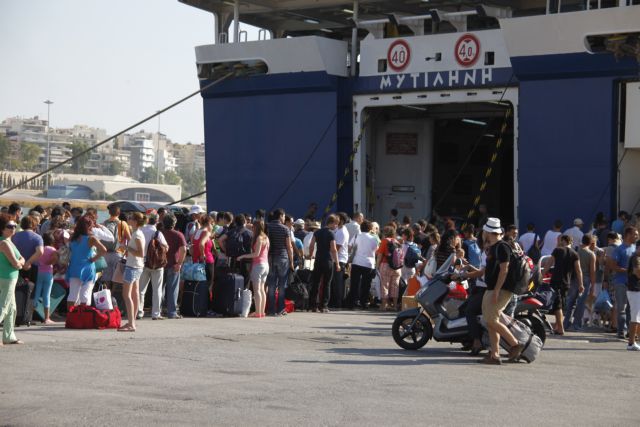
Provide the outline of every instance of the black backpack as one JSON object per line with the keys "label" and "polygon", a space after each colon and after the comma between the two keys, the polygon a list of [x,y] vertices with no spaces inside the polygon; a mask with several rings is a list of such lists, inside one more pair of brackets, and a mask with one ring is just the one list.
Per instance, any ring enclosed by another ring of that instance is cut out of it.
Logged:
{"label": "black backpack", "polygon": [[[506,242],[502,242],[508,247],[510,252],[509,263],[509,271],[503,287],[506,290],[512,291],[515,295],[520,295],[528,292],[530,283],[532,278],[532,270],[530,264],[529,259],[519,247],[515,247]],[[496,246],[496,258],[497,256],[497,244]]]}
{"label": "black backpack", "polygon": [[247,236],[246,230],[243,226],[243,228],[235,228],[229,229],[225,243],[226,255],[231,258],[236,258],[247,253],[246,248],[245,239]]}
{"label": "black backpack", "polygon": [[534,242],[529,250],[528,249],[527,256],[535,263],[533,264],[537,264],[541,257],[541,251],[538,246],[538,235],[536,234],[534,238]]}

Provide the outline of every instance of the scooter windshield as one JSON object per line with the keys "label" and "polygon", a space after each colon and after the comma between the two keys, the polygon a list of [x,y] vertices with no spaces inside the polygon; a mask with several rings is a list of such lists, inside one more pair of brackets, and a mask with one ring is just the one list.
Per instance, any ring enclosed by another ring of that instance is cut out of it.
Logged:
{"label": "scooter windshield", "polygon": [[443,275],[448,273],[449,270],[453,264],[455,257],[455,253],[451,253],[449,257],[447,259],[440,267],[436,272],[434,276],[434,277]]}

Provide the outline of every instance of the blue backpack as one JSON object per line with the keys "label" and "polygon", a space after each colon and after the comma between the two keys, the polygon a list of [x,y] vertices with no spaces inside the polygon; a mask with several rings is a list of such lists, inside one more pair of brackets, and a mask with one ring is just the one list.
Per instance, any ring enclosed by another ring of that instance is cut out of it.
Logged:
{"label": "blue backpack", "polygon": [[412,242],[408,242],[407,249],[404,258],[404,266],[408,268],[415,268],[416,264],[419,262],[421,255],[420,249],[416,244]]}

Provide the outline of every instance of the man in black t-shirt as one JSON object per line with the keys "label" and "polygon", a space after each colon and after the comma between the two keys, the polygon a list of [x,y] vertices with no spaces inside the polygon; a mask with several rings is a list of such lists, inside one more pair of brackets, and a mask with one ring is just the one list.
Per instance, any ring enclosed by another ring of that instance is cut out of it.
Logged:
{"label": "man in black t-shirt", "polygon": [[483,296],[482,311],[487,327],[491,344],[491,349],[488,355],[479,362],[494,365],[500,365],[499,342],[501,336],[511,346],[509,350],[509,361],[517,361],[524,348],[517,340],[506,326],[500,322],[500,315],[513,296],[513,284],[508,275],[511,252],[510,246],[502,240],[502,229],[498,218],[488,218],[483,228],[483,241],[487,248],[487,260],[485,272],[485,281],[487,285],[487,290]]}
{"label": "man in black t-shirt", "polygon": [[326,221],[326,226],[315,232],[310,243],[309,253],[313,254],[316,247],[314,268],[311,279],[311,291],[309,296],[310,306],[314,312],[318,311],[318,292],[321,292],[322,299],[320,308],[323,313],[327,313],[330,296],[330,286],[334,270],[339,273],[341,269],[338,260],[337,249],[334,232],[338,228],[339,220],[336,215],[329,215]]}
{"label": "man in black t-shirt", "polygon": [[[575,273],[579,289],[580,295],[584,290],[581,268],[577,252],[571,248],[572,244],[572,240],[570,236],[566,235],[561,235],[558,239],[557,247],[552,251],[553,267],[552,276],[550,282],[551,287],[556,291],[556,297],[554,301],[552,309],[556,319],[555,328],[555,332],[560,335],[564,335],[564,321],[563,308],[565,304],[566,296],[568,290],[573,276]],[[544,272],[545,273],[550,266],[546,266]]]}

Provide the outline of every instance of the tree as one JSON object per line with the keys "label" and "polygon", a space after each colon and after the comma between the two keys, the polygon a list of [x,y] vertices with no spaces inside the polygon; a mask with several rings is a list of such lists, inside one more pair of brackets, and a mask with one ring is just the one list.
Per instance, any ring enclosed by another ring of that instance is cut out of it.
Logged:
{"label": "tree", "polygon": [[3,169],[7,169],[7,165],[9,161],[11,153],[11,143],[4,135],[0,135],[0,167]]}
{"label": "tree", "polygon": [[180,185],[182,181],[180,177],[176,172],[170,170],[165,172],[164,177],[164,183],[170,185]]}
{"label": "tree", "polygon": [[121,162],[117,160],[113,160],[109,165],[107,172],[108,175],[117,175],[121,174],[124,170],[124,166]]}
{"label": "tree", "polygon": [[[89,153],[85,153],[71,162],[72,171],[79,174],[83,172],[90,155]],[[85,142],[81,140],[73,140],[72,145],[72,156],[76,157],[75,156],[89,148],[89,145]]]}
{"label": "tree", "polygon": [[20,147],[20,152],[21,168],[25,170],[34,170],[39,163],[39,159],[42,152],[41,148],[35,144],[29,143],[22,143]]}
{"label": "tree", "polygon": [[205,175],[204,170],[200,169],[192,170],[188,169],[186,170],[181,170],[180,175],[182,179],[182,190],[184,194],[191,195],[199,193],[205,190]]}
{"label": "tree", "polygon": [[139,180],[143,183],[156,183],[157,173],[157,169],[153,166],[152,166],[145,168],[142,172]]}

